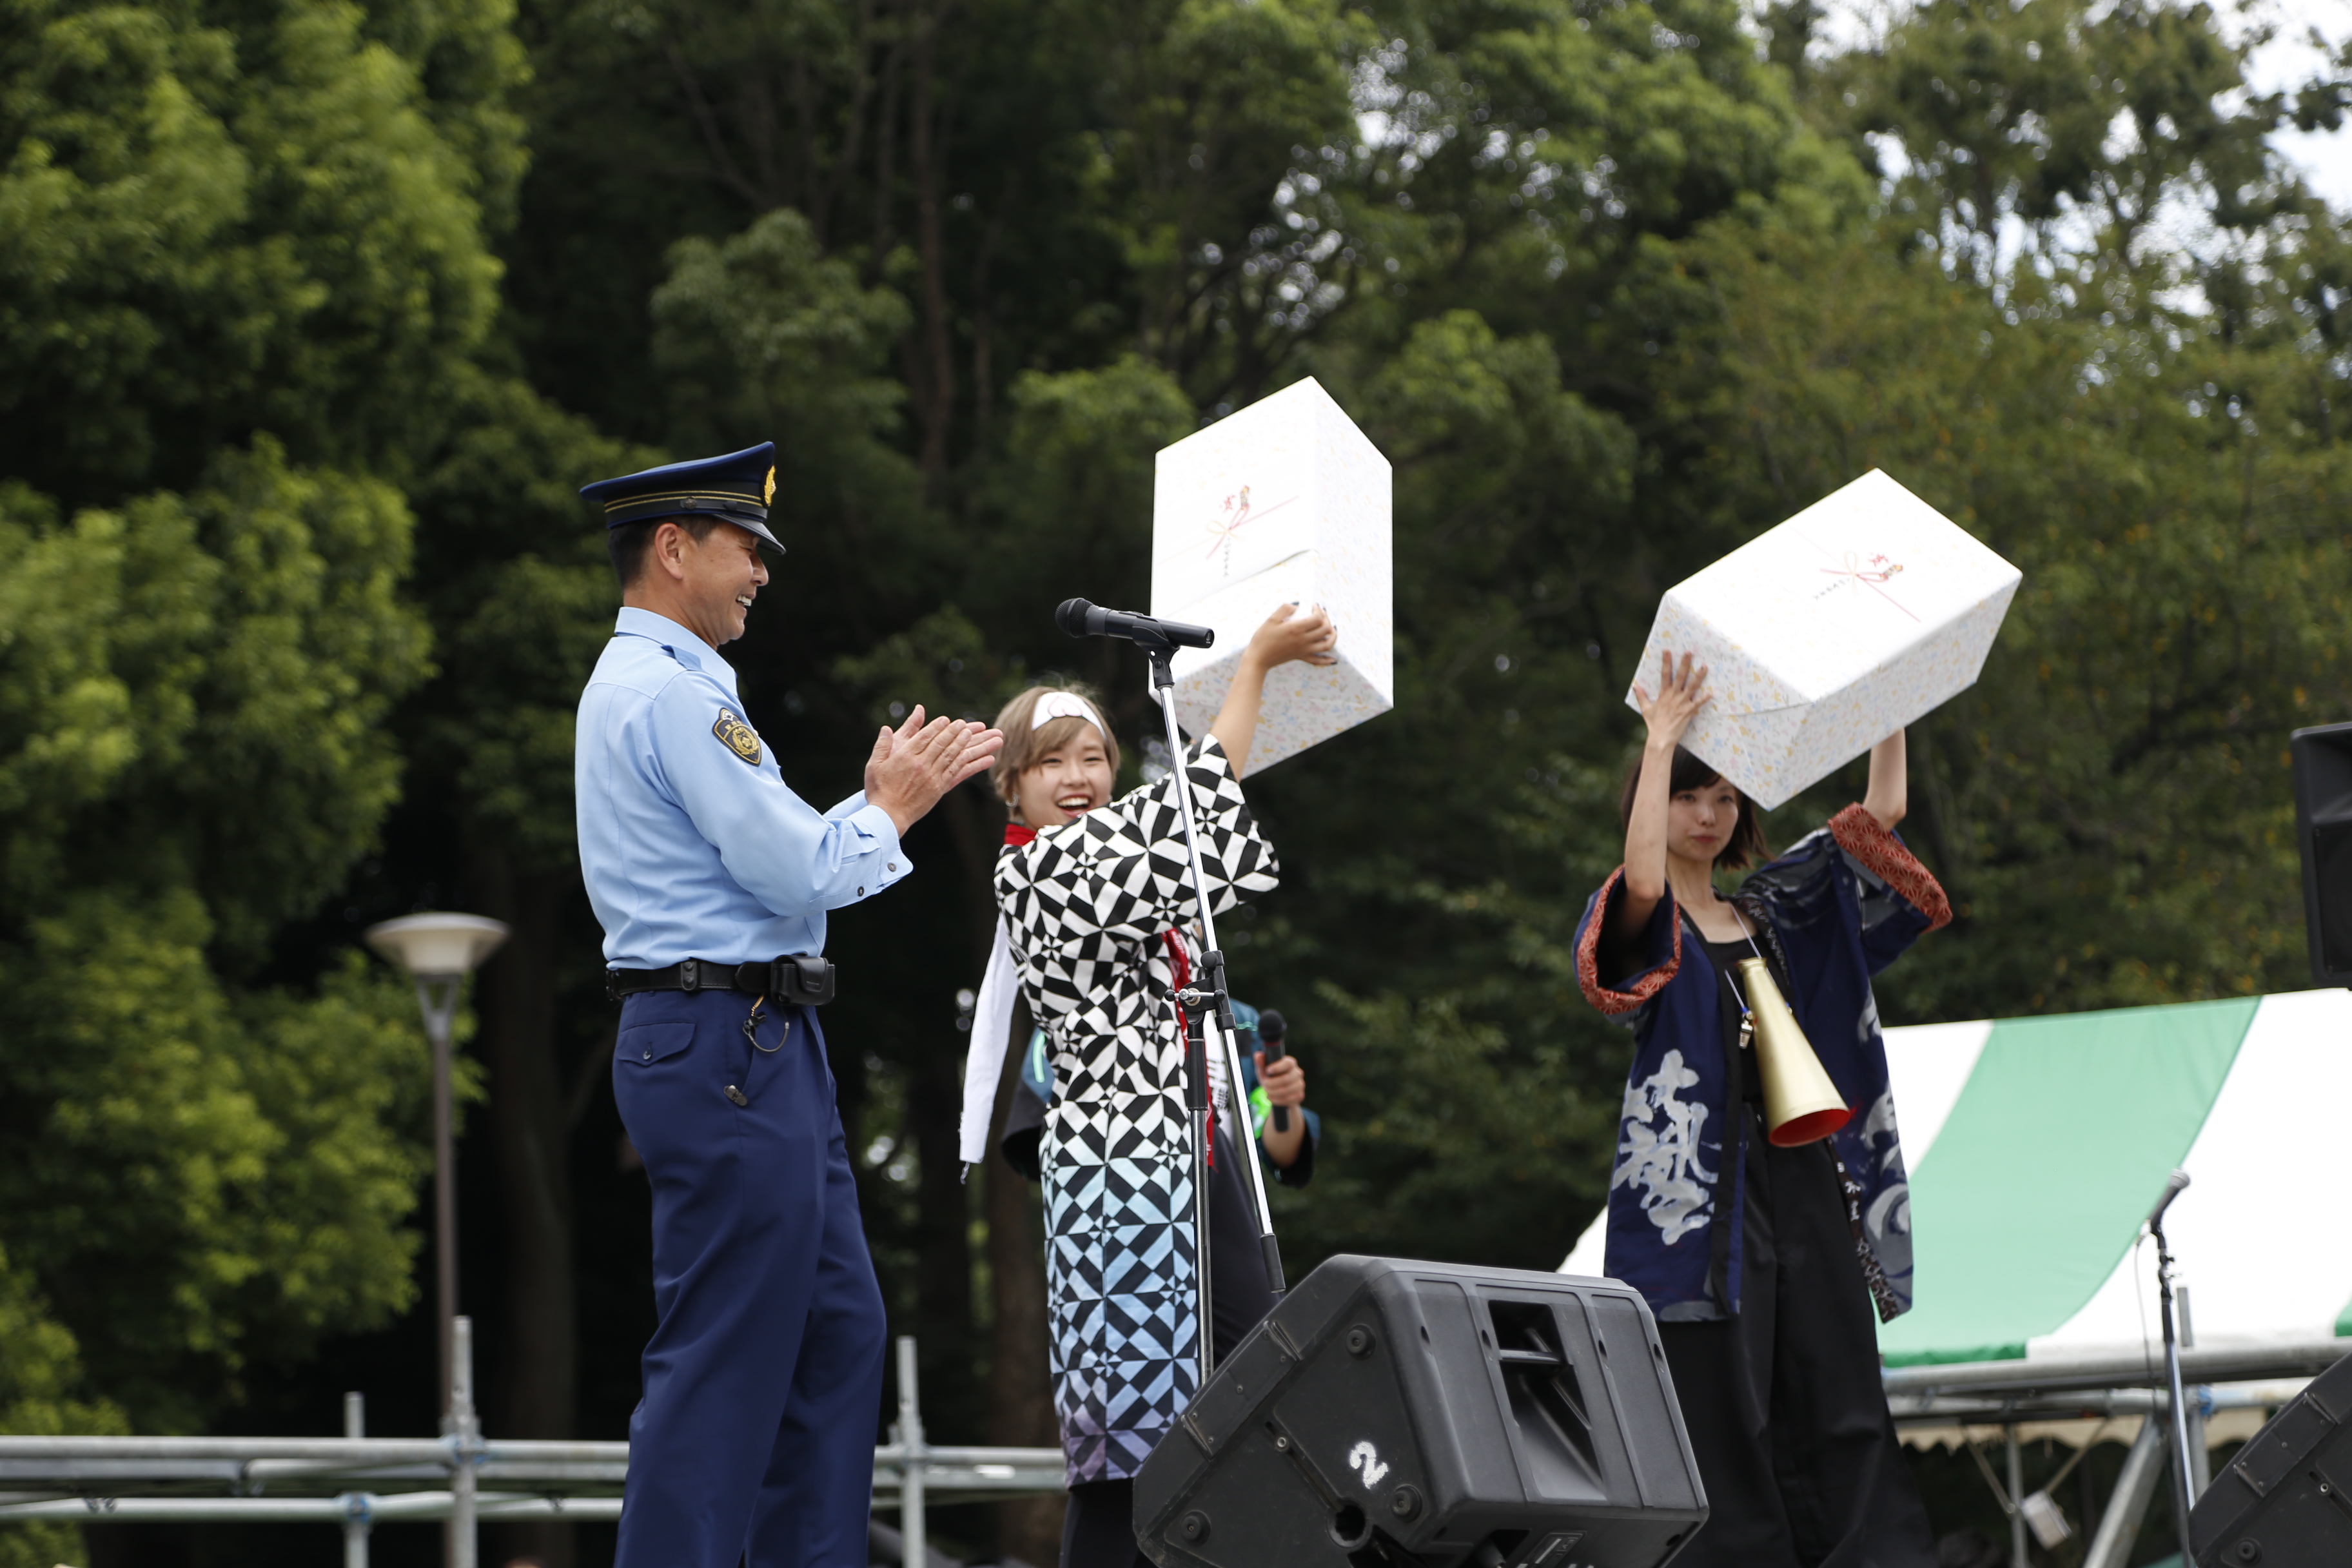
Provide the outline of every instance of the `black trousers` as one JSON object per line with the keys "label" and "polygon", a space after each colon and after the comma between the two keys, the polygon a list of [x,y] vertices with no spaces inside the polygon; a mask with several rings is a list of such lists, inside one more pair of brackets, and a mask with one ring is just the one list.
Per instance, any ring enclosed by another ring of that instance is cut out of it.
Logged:
{"label": "black trousers", "polygon": [[[1220,1364],[1271,1309],[1275,1300],[1260,1247],[1256,1218],[1227,1128],[1219,1130],[1215,1171],[1210,1185],[1210,1237],[1212,1313],[1216,1357]],[[1151,1568],[1135,1542],[1132,1479],[1122,1479],[1078,1484],[1070,1489],[1061,1560],[1062,1568]]]}
{"label": "black trousers", "polygon": [[1754,1107],[1746,1107],[1745,1126],[1744,1274],[1738,1314],[1727,1321],[1660,1323],[1658,1327],[1711,1510],[1709,1521],[1675,1559],[1675,1568],[1936,1568],[1936,1552],[1923,1504],[1897,1439],[1882,1386],[1871,1306],[1828,1145],[1771,1148]]}

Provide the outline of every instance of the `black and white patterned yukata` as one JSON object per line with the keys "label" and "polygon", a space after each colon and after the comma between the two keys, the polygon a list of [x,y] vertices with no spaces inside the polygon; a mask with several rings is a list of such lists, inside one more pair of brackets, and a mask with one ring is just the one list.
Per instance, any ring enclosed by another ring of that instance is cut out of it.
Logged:
{"label": "black and white patterned yukata", "polygon": [[[1197,911],[1174,774],[1001,852],[993,881],[1026,1001],[1047,1040],[1057,1090],[1042,1131],[1040,1158],[1046,1212],[1050,1362],[1070,1484],[1131,1478],[1194,1394],[1198,1367],[1193,1207],[1181,1017],[1165,934],[1174,926],[1190,961],[1198,963]],[[1215,913],[1276,887],[1277,859],[1259,833],[1222,748],[1208,737],[1187,752],[1205,868]]]}

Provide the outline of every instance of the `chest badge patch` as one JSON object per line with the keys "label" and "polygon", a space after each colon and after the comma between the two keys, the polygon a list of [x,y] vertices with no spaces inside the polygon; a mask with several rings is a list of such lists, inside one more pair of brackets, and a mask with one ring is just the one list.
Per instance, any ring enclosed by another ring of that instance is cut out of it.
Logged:
{"label": "chest badge patch", "polygon": [[746,722],[730,710],[722,708],[713,727],[713,733],[723,745],[747,764],[758,766],[762,759],[762,746],[757,732]]}

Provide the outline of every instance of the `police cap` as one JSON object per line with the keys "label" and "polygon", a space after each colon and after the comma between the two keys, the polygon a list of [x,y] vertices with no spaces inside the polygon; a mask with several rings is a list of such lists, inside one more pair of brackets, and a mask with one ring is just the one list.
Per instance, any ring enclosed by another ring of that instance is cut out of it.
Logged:
{"label": "police cap", "polygon": [[607,529],[656,519],[708,516],[736,524],[756,536],[764,544],[782,554],[783,547],[767,528],[766,519],[774,490],[774,443],[767,442],[732,454],[671,464],[625,476],[597,481],[583,488],[580,494],[604,508]]}

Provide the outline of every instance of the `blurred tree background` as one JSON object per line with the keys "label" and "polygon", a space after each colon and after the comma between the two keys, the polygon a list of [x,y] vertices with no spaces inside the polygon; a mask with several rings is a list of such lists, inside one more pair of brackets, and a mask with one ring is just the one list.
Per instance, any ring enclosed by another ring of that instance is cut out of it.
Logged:
{"label": "blurred tree background", "polygon": [[[2026,582],[1980,685],[1914,730],[1913,837],[1962,915],[1888,979],[1892,1023],[2287,990],[2304,983],[2284,731],[2349,715],[2352,237],[2263,139],[2342,124],[2352,61],[2279,95],[2247,87],[2249,30],[2203,5],[1932,0],[1833,43],[1819,5],[1709,0],[0,0],[0,1428],[335,1431],[341,1389],[366,1389],[376,1431],[430,1431],[432,1335],[417,1307],[425,1047],[405,988],[357,952],[365,923],[424,906],[476,910],[515,927],[473,991],[461,1258],[494,1434],[620,1436],[650,1317],[646,1197],[605,1081],[614,1018],[572,849],[571,713],[618,598],[578,484],[659,460],[777,439],[782,564],[735,661],[751,715],[813,800],[849,789],[872,726],[913,702],[976,716],[1049,670],[1096,681],[1131,741],[1146,718],[1139,662],[1051,629],[1058,600],[1144,601],[1153,451],[1303,374],[1319,378],[1396,464],[1397,710],[1251,783],[1286,869],[1284,889],[1232,927],[1238,993],[1288,1012],[1329,1132],[1316,1186],[1278,1198],[1293,1272],[1342,1248],[1550,1268],[1600,1204],[1623,1045],[1576,996],[1566,937],[1616,853],[1613,795],[1637,731],[1621,699],[1661,590],[1864,470],[1881,466],[2022,567]],[[915,831],[916,882],[835,925],[845,993],[826,1019],[894,1330],[919,1334],[935,1440],[1047,1443],[1037,1197],[1000,1162],[958,1183],[959,999],[983,961],[998,810],[971,785]],[[0,1563],[269,1562],[324,1547],[296,1529],[0,1533]],[[1051,1561],[1051,1509],[943,1512],[948,1544]],[[513,1530],[494,1544],[566,1568],[610,1555],[609,1529]],[[1858,774],[1812,791],[1767,824],[1784,841],[1858,790]],[[1998,1521],[1929,1466],[1940,1529]],[[378,1534],[387,1563],[433,1555],[421,1530]]]}

